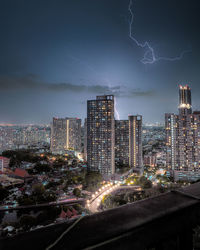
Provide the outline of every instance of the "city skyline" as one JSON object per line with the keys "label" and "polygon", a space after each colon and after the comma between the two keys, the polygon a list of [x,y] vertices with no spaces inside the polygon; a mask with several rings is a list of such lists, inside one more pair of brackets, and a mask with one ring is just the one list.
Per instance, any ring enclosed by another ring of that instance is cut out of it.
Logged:
{"label": "city skyline", "polygon": [[[42,123],[36,122],[37,123],[31,122],[33,123],[24,122],[20,123],[14,123],[0,122],[0,126],[48,126],[50,127],[52,123],[52,117],[50,117],[48,121],[46,123]],[[53,118],[60,119],[68,119],[68,118],[80,119],[81,121],[81,126],[84,126],[84,120],[86,119],[87,115],[86,113],[86,117],[80,116],[81,117],[77,117],[75,113],[74,115],[70,116],[67,115],[53,116]],[[152,126],[157,125],[164,126],[165,121],[163,120],[166,118],[162,118],[164,119],[160,121],[157,120],[152,122],[146,121],[142,124],[145,126]],[[116,106],[116,104],[115,102],[114,111],[114,117],[116,121],[125,120],[120,118],[120,115]],[[180,104],[179,101],[175,109],[179,108]],[[89,100],[86,100],[86,112],[87,110],[87,101]],[[113,94],[113,96],[116,102],[116,100],[116,98]],[[198,111],[198,109],[194,109],[194,111]],[[137,115],[139,115],[139,112],[136,112]],[[133,113],[129,113],[128,116],[129,116]],[[179,84],[178,87],[183,86]],[[186,86],[188,86],[187,83]],[[192,104],[191,107],[193,107]],[[191,91],[191,88],[190,89]]]}
{"label": "city skyline", "polygon": [[[98,1],[92,2],[88,0],[75,2],[71,0],[67,1],[60,0],[60,2],[48,1],[48,7],[44,1],[31,1],[27,3],[22,1],[4,1],[1,6],[0,17],[2,28],[0,47],[1,56],[0,63],[0,110],[1,116],[0,123],[49,123],[54,116],[63,117],[79,117],[83,120],[86,116],[86,101],[97,95],[111,94],[116,96],[116,106],[121,119],[125,119],[131,113],[143,115],[144,122],[164,122],[163,113],[175,111],[178,104],[175,90],[179,84],[189,84],[193,90],[194,110],[200,108],[198,97],[200,90],[198,85],[200,78],[198,72],[200,53],[199,45],[200,37],[198,30],[199,17],[198,13],[199,3],[194,0],[189,2],[178,0],[174,6],[174,1],[168,1],[162,4],[157,0],[152,2],[136,1]],[[155,59],[152,64],[141,61],[146,54],[146,62],[151,62],[153,57],[149,51],[150,47],[153,48]],[[171,58],[176,60],[165,60],[161,58]]]}
{"label": "city skyline", "polygon": [[200,15],[200,0],[150,0],[27,0],[0,0],[0,25],[1,31],[0,50],[0,245],[2,250],[17,249],[49,249],[116,249],[155,250],[168,249],[179,250],[200,249],[200,103],[199,99],[200,91],[200,35],[199,31]]}

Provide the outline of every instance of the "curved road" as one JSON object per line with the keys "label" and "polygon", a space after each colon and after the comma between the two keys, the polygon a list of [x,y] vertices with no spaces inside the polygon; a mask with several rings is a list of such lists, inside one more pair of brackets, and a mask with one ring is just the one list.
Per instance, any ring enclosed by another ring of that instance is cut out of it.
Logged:
{"label": "curved road", "polygon": [[139,186],[121,186],[118,184],[116,185],[110,186],[105,188],[96,194],[92,199],[87,202],[87,208],[93,213],[98,212],[98,208],[104,196],[111,193],[115,192],[116,190],[123,189],[133,189],[137,190],[140,189],[141,191],[141,187]]}

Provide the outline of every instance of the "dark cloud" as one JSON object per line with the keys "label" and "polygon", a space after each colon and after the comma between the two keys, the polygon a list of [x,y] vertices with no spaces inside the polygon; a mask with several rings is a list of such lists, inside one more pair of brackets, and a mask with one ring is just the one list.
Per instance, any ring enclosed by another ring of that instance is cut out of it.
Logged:
{"label": "dark cloud", "polygon": [[[93,99],[97,95],[112,94],[116,96],[116,105],[122,119],[127,119],[127,114],[143,114],[143,121],[154,122],[164,122],[164,112],[177,112],[178,96],[178,84],[189,84],[192,89],[192,106],[199,109],[200,79],[199,69],[200,61],[200,34],[199,29],[200,17],[199,13],[200,1],[196,0],[171,0],[167,1],[155,0],[151,1],[143,0],[133,0],[132,10],[134,17],[132,28],[132,36],[143,44],[147,41],[155,51],[156,58],[161,57],[173,58],[179,56],[181,52],[190,49],[193,53],[185,53],[181,60],[173,61],[160,60],[153,64],[144,65],[141,61],[148,48],[142,48],[129,37],[129,24],[131,16],[128,10],[129,0],[101,0],[97,1],[85,0],[63,0],[55,1],[39,0],[19,1],[12,0],[8,1],[1,1],[0,16],[1,33],[0,46],[0,121],[20,122],[22,121],[49,122],[53,116],[80,116],[83,120],[86,116],[88,99]],[[26,75],[33,71],[36,75]]]}
{"label": "dark cloud", "polygon": [[130,90],[129,96],[133,97],[136,96],[142,97],[143,96],[154,96],[156,94],[154,90],[141,91],[140,89],[136,89],[134,90]]}
{"label": "dark cloud", "polygon": [[112,94],[116,96],[117,97],[134,97],[151,96],[155,94],[153,90],[142,91],[141,89],[133,89],[123,86],[110,86],[97,84],[95,85],[76,84],[68,83],[49,83],[42,81],[41,80],[37,75],[29,74],[31,75],[21,77],[17,76],[0,76],[0,91],[12,90],[16,91],[25,90],[33,90],[63,92],[63,91],[70,92],[74,92],[78,93],[87,92],[97,94]]}

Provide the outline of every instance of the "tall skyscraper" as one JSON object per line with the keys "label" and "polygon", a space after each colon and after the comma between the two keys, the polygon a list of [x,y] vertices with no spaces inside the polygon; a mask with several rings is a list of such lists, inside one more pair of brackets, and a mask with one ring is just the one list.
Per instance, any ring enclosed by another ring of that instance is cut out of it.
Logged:
{"label": "tall skyscraper", "polygon": [[115,148],[114,150],[115,142],[115,131],[114,108],[114,95],[104,95],[102,96],[97,96],[95,100],[89,100],[87,103],[87,157],[88,167],[90,170],[97,171],[104,175],[109,175],[114,174],[115,170]]}
{"label": "tall skyscraper", "polygon": [[177,166],[178,152],[178,130],[178,116],[172,113],[168,113],[170,114],[165,114],[165,121],[166,139],[166,148],[167,152],[166,159],[166,164],[170,170],[175,170]]}
{"label": "tall skyscraper", "polygon": [[188,85],[184,86],[180,85],[179,88],[179,115],[184,115],[191,114],[192,112],[191,94],[191,90],[189,86]]}
{"label": "tall skyscraper", "polygon": [[81,150],[81,119],[75,118],[53,118],[53,121],[51,131],[51,152],[60,154],[65,153],[66,150],[70,150],[79,151]]}
{"label": "tall skyscraper", "polygon": [[182,179],[191,180],[195,180],[200,178],[200,112],[192,112],[191,101],[191,91],[188,85],[184,86],[179,86],[179,115],[171,114],[165,114],[166,143],[167,155],[167,160],[166,164],[168,169],[173,176],[175,180]]}
{"label": "tall skyscraper", "polygon": [[87,117],[84,122],[84,160],[87,161]]}
{"label": "tall skyscraper", "polygon": [[131,168],[136,171],[142,171],[143,166],[142,155],[142,117],[141,115],[138,115],[134,116],[129,116],[129,164]]}
{"label": "tall skyscraper", "polygon": [[118,162],[128,166],[129,164],[129,121],[127,120],[116,120],[115,123],[115,160]]}
{"label": "tall skyscraper", "polygon": [[66,148],[69,149],[76,151],[81,151],[81,119],[75,118],[66,118],[67,126],[66,133],[67,131]]}
{"label": "tall skyscraper", "polygon": [[142,153],[142,117],[141,115],[137,115],[135,116],[129,116],[129,120],[116,120],[115,123],[115,158],[118,162],[123,164],[128,165],[136,172],[142,172],[143,168]]}
{"label": "tall skyscraper", "polygon": [[51,151],[52,153],[56,153],[60,154],[65,152],[64,151],[66,150],[66,126],[67,128],[66,119],[64,118],[53,118],[53,120],[51,130]]}

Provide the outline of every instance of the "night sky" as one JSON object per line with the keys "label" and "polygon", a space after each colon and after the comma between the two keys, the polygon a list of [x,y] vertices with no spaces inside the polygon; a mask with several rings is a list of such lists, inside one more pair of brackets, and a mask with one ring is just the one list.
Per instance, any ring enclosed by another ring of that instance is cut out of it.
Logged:
{"label": "night sky", "polygon": [[178,98],[178,84],[189,84],[192,89],[192,95],[193,109],[200,109],[200,33],[199,29],[200,23],[200,0],[133,0],[132,10],[134,17],[132,28],[132,35],[141,43],[148,42],[154,49],[156,57],[166,57],[170,58],[179,57],[183,51],[187,51],[180,60],[172,61],[160,60],[150,64],[140,62],[148,48],[140,48],[129,36],[129,24],[131,16],[128,8],[130,0],[12,0],[0,0],[0,123],[50,123],[53,116],[86,118],[86,107],[88,99],[95,99],[98,94],[115,94],[117,102],[116,106],[121,119],[126,119],[129,114],[142,114],[145,122],[164,122],[164,112],[177,112]]}

